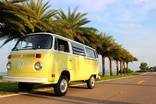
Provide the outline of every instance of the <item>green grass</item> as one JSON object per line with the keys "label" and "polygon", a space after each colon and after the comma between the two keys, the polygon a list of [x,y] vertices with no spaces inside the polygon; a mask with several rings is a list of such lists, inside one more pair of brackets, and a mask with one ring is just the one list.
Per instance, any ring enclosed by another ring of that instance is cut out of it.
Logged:
{"label": "green grass", "polygon": [[119,75],[112,75],[114,76],[107,75],[103,76],[105,77],[101,76],[101,78],[100,80],[105,80],[112,79],[125,77],[139,75],[144,73],[146,72],[133,72],[131,73]]}
{"label": "green grass", "polygon": [[2,76],[0,74],[0,79],[2,79]]}
{"label": "green grass", "polygon": [[[7,82],[2,80],[2,75],[0,75],[0,95],[4,95],[9,94],[18,93],[19,92],[18,85],[17,83],[11,82]],[[119,76],[115,75],[112,76],[108,75],[103,76],[105,77],[101,76],[101,79],[96,80],[98,81],[105,80],[119,78],[131,76],[142,74],[144,73],[142,72],[131,72],[133,73],[118,75]],[[40,89],[52,87],[48,85],[36,85],[35,84],[34,89]],[[80,84],[85,82],[70,82],[69,85]]]}
{"label": "green grass", "polygon": [[[18,88],[18,84],[14,82],[0,82],[0,95],[10,94],[19,93],[20,92]],[[48,85],[39,84],[35,84],[34,89],[39,89],[43,88],[42,89],[51,87]]]}
{"label": "green grass", "polygon": [[8,82],[0,82],[0,95],[6,94],[10,94],[19,92],[18,89],[18,87],[16,83]]}

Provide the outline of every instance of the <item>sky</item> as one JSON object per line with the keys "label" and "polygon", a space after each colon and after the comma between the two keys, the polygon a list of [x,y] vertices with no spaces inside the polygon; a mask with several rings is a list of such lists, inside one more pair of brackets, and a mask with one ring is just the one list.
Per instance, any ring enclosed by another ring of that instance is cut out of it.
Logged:
{"label": "sky", "polygon": [[[112,35],[118,44],[122,44],[123,48],[124,48],[130,52],[134,57],[137,57],[138,61],[130,63],[129,64],[129,68],[132,70],[139,70],[139,65],[140,67],[141,62],[146,62],[150,68],[151,67],[156,66],[156,46],[155,48],[156,42],[156,28],[155,30],[156,24],[156,0],[50,0],[49,6],[50,5],[51,5],[50,9],[55,9],[57,10],[62,9],[67,15],[69,6],[72,12],[78,5],[77,13],[79,12],[84,13],[88,13],[85,17],[92,21],[84,26],[97,28],[99,31],[107,34]],[[0,72],[5,72],[7,71],[6,66],[7,61],[7,57],[15,42],[13,41],[12,41],[0,49]],[[108,65],[108,60],[106,60],[106,68]],[[3,40],[0,40],[0,44],[2,44]],[[113,64],[113,68],[115,69],[115,64]],[[46,0],[44,0],[45,3]]]}

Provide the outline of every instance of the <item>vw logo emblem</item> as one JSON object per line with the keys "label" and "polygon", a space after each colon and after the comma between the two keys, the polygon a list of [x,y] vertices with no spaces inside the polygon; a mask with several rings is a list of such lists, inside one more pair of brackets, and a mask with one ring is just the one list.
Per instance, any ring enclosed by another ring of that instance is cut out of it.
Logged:
{"label": "vw logo emblem", "polygon": [[19,60],[17,64],[17,68],[20,69],[22,69],[24,65],[24,62],[21,60]]}

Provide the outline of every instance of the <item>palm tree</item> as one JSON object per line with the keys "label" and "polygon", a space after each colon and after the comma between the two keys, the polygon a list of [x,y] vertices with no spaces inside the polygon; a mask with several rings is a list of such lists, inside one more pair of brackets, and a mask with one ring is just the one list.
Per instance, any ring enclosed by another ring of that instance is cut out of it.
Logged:
{"label": "palm tree", "polygon": [[124,59],[125,65],[124,74],[127,73],[128,73],[128,63],[132,61],[133,56],[127,51],[126,52],[126,57]]}
{"label": "palm tree", "polygon": [[[98,53],[102,55],[102,74],[104,77],[105,73],[105,57],[106,57],[110,56],[110,51],[112,48],[114,44],[115,39],[111,36],[109,34],[103,33],[101,33],[98,35],[97,36],[101,44],[102,48],[101,47],[97,47],[97,49]],[[112,57],[108,57],[110,58]]]}
{"label": "palm tree", "polygon": [[116,64],[116,75],[120,74],[119,73],[119,60],[121,60],[122,55],[121,57],[122,51],[121,52],[122,48],[122,45],[119,45],[117,43],[114,51],[114,55],[113,58]]}
{"label": "palm tree", "polygon": [[0,38],[2,39],[6,39],[2,45],[0,47],[1,47],[7,43],[8,42],[25,34],[26,30],[26,25],[33,33],[34,29],[33,26],[30,22],[27,17],[31,17],[35,16],[35,13],[31,10],[20,5],[11,3],[9,2],[4,1],[0,1],[0,16],[1,14],[0,19]]}
{"label": "palm tree", "polygon": [[[124,71],[124,74],[126,74],[126,72],[128,72],[128,63],[133,61],[137,61],[137,59],[133,57],[130,53],[130,52],[127,51],[126,49],[123,48],[123,47],[121,51],[123,52],[121,53],[122,55],[121,55],[121,60],[120,60],[120,71],[121,71],[121,75],[123,71]],[[123,70],[124,69],[124,70]]]}
{"label": "palm tree", "polygon": [[124,65],[125,62],[124,62],[126,55],[126,50],[127,49],[123,48],[121,50],[121,57],[119,61],[120,61],[120,74],[122,75],[124,67],[125,67],[125,63]]}
{"label": "palm tree", "polygon": [[88,42],[87,40],[85,44],[94,48],[95,49],[102,48],[102,45],[100,40],[99,39],[99,35],[98,37],[99,33],[98,31],[93,29],[94,30],[90,31],[86,34],[85,33],[86,37],[90,37],[88,38]]}
{"label": "palm tree", "polygon": [[82,43],[90,45],[90,43],[94,42],[95,44],[95,40],[93,39],[96,39],[95,34],[94,36],[93,31],[98,31],[94,28],[90,27],[84,27],[82,26],[90,22],[91,21],[84,17],[88,14],[86,13],[82,13],[78,12],[77,14],[77,11],[78,7],[75,8],[73,12],[72,13],[69,7],[68,8],[68,14],[66,15],[61,8],[58,14],[54,16],[56,20],[54,22],[55,33],[71,39]]}
{"label": "palm tree", "polygon": [[53,9],[54,10],[49,9],[51,10],[47,10],[50,8],[50,5],[48,5],[50,1],[49,1],[44,4],[43,5],[42,0],[38,0],[36,3],[35,0],[30,0],[30,3],[29,1],[23,2],[22,1],[22,5],[26,8],[27,8],[31,9],[34,13],[35,11],[36,16],[35,14],[35,18],[38,18],[36,19],[29,17],[28,18],[29,20],[33,25],[35,29],[34,32],[42,31],[46,31],[53,32],[53,29],[51,25],[52,25],[53,20],[52,16],[53,17],[57,12],[58,11]]}
{"label": "palm tree", "polygon": [[5,1],[12,3],[17,3],[25,1],[29,1],[27,0],[2,0]]}
{"label": "palm tree", "polygon": [[[111,44],[113,45],[112,46],[109,52],[108,53],[107,57],[109,58],[110,66],[110,76],[114,75],[113,74],[112,69],[112,61],[118,58],[119,60],[120,56],[120,51],[121,45],[119,45],[115,42]],[[118,66],[117,68],[118,64],[118,61],[116,61],[117,73],[118,76]]]}
{"label": "palm tree", "polygon": [[138,59],[132,55],[132,54],[127,51],[127,54],[124,60],[125,60],[127,72],[128,74],[128,68],[129,70],[128,64],[129,62],[138,61]]}

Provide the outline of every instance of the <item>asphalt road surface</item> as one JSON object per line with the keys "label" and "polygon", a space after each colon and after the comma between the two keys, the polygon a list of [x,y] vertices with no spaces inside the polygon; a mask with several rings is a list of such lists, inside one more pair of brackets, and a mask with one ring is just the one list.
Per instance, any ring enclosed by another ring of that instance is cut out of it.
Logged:
{"label": "asphalt road surface", "polygon": [[70,86],[66,95],[61,97],[56,97],[53,91],[54,90],[39,91],[35,91],[32,93],[21,93],[16,95],[6,96],[0,96],[0,104],[156,104],[156,73],[155,73],[150,72],[143,75],[141,75],[133,77],[124,78],[112,80],[97,82],[95,88],[93,89],[87,89],[87,85]]}

